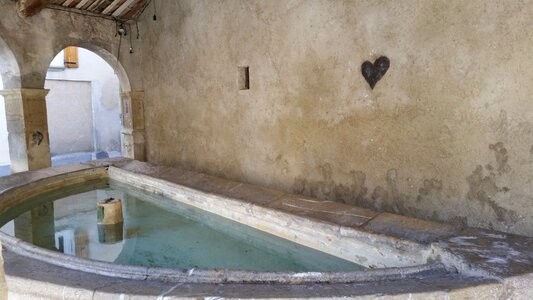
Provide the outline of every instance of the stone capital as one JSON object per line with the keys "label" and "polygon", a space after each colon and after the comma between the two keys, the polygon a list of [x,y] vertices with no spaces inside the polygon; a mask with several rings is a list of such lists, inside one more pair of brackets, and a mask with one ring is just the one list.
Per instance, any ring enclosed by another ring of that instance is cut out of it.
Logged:
{"label": "stone capital", "polygon": [[132,100],[136,100],[143,99],[144,97],[144,91],[130,91],[128,92],[121,92],[120,96],[122,97],[120,98],[128,98],[128,97],[132,99]]}
{"label": "stone capital", "polygon": [[145,130],[143,129],[136,129],[126,128],[122,128],[121,131],[122,134],[131,135],[143,135],[145,134]]}
{"label": "stone capital", "polygon": [[13,99],[14,97],[18,97],[23,99],[26,100],[45,100],[48,93],[49,93],[49,89],[42,89],[22,88],[19,88],[15,89],[8,89],[0,90],[0,96],[4,96],[6,100],[9,99]]}

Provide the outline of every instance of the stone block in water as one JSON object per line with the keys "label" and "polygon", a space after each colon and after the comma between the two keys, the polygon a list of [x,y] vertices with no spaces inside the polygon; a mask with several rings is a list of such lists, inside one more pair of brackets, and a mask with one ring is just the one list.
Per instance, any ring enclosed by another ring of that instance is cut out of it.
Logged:
{"label": "stone block in water", "polygon": [[122,203],[120,199],[111,198],[104,200],[97,203],[97,219],[99,225],[109,225],[121,223],[123,222]]}

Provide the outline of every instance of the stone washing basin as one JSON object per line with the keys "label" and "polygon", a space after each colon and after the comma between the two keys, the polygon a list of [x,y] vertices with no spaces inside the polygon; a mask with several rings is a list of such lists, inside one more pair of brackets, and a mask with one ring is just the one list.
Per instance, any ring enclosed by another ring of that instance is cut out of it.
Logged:
{"label": "stone washing basin", "polygon": [[[270,296],[321,297],[385,294],[396,295],[411,291],[426,295],[468,293],[495,296],[511,292],[517,295],[531,295],[533,239],[480,229],[462,228],[349,206],[343,204],[318,200],[219,178],[186,170],[121,159],[93,162],[88,165],[68,166],[15,174],[0,179],[0,212],[4,212],[31,197],[50,191],[96,179],[110,179],[145,190],[249,226],[271,234],[367,267],[365,271],[321,272],[264,272],[224,269],[169,269],[115,264],[80,258],[40,248],[4,233],[0,234],[4,250],[6,275],[10,296],[38,295],[48,298],[99,292],[108,295],[135,295],[141,297],[168,295],[183,296],[208,295],[231,297],[266,297]],[[45,274],[54,274],[53,279]]]}

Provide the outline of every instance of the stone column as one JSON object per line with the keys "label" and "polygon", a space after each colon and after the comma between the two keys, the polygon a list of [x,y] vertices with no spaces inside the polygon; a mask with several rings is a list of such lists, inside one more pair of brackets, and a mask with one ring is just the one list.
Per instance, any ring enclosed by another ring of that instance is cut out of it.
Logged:
{"label": "stone column", "polygon": [[46,98],[49,90],[45,89],[29,89],[23,88],[19,89],[4,90],[0,91],[0,95],[4,97],[6,109],[6,115],[11,167],[13,173],[50,167],[51,163],[49,137],[47,121]]}
{"label": "stone column", "polygon": [[125,92],[121,93],[122,111],[122,152],[123,156],[129,158],[141,161],[146,161],[145,144],[144,110],[144,91],[132,91],[130,92]]}

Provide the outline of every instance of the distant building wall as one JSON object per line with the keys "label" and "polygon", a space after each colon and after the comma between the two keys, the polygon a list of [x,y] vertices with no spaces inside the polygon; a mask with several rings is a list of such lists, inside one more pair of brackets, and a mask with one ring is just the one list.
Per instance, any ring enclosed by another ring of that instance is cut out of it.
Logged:
{"label": "distant building wall", "polygon": [[[47,98],[48,117],[50,126],[51,151],[53,155],[76,152],[93,151],[120,151],[120,131],[121,127],[120,114],[120,87],[118,79],[110,65],[97,55],[90,51],[79,47],[79,68],[67,69],[51,68],[47,74],[45,87],[51,90]],[[84,82],[90,86],[88,91],[90,106],[86,105],[87,90],[82,88],[78,89],[79,82]],[[65,110],[69,112],[74,119],[64,118]],[[86,128],[93,130],[92,134],[87,134]],[[76,121],[78,124],[74,129],[71,123]],[[69,99],[57,99],[64,96]],[[64,90],[59,93],[55,90]],[[79,128],[78,132],[72,131]],[[92,147],[87,147],[88,143]],[[64,55],[60,52],[59,56]]]}
{"label": "distant building wall", "polygon": [[45,88],[50,89],[47,99],[48,123],[49,129],[51,154],[55,155],[67,153],[82,152],[90,152],[94,151],[93,118],[91,92],[91,82],[83,81],[46,80]]}

